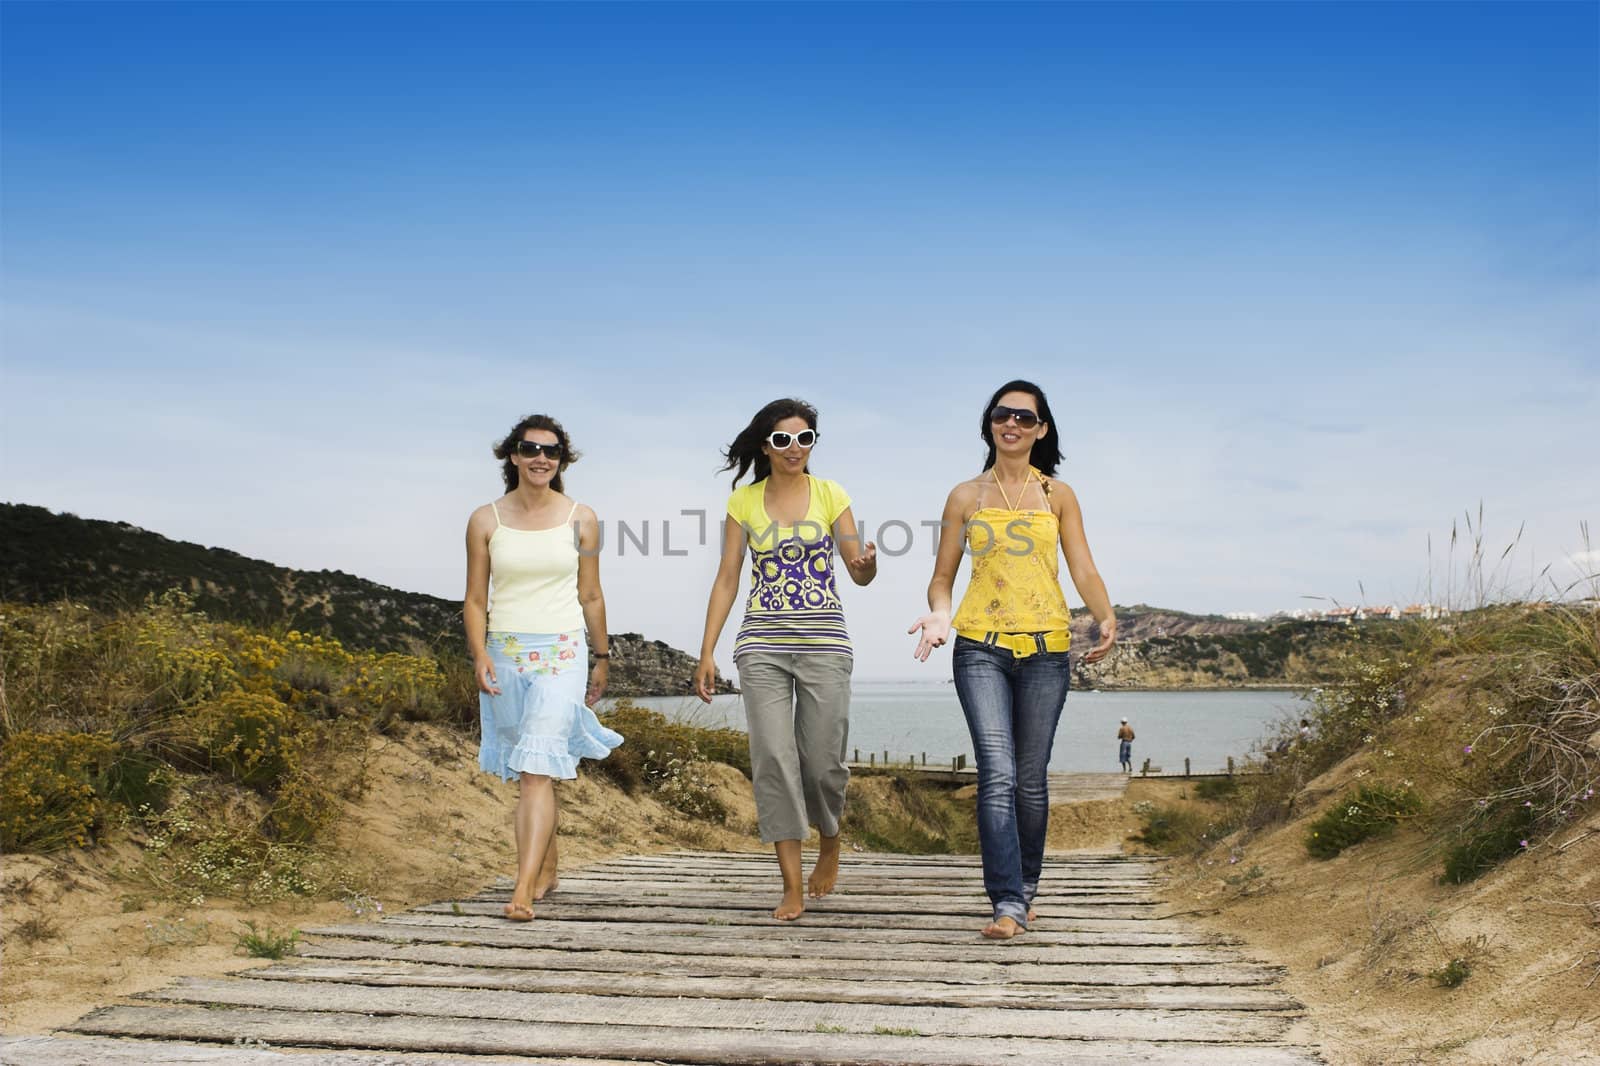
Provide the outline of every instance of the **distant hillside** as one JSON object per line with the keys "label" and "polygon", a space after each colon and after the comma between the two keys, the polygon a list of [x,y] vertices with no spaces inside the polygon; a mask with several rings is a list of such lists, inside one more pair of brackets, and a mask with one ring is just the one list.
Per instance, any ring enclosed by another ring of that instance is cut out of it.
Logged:
{"label": "distant hillside", "polygon": [[[1118,620],[1118,644],[1113,654],[1098,664],[1074,666],[1074,683],[1084,687],[1106,689],[1175,689],[1286,686],[1318,683],[1326,674],[1330,657],[1353,635],[1351,627],[1306,621],[1241,621],[1140,605],[1113,608]],[[1085,649],[1093,645],[1093,622],[1085,612],[1073,619],[1074,648]]]}
{"label": "distant hillside", "polygon": [[[266,627],[283,626],[331,636],[350,646],[385,651],[414,651],[420,645],[443,651],[465,648],[460,603],[392,588],[339,571],[305,571],[289,569],[223,549],[174,540],[126,523],[84,519],[31,505],[0,503],[0,600],[38,603],[67,598],[106,610],[137,605],[147,596],[175,587],[186,591],[208,616]],[[633,633],[611,635],[614,656],[609,687],[611,696],[684,695],[698,660],[693,656]],[[734,691],[726,681],[719,681],[723,691]]]}

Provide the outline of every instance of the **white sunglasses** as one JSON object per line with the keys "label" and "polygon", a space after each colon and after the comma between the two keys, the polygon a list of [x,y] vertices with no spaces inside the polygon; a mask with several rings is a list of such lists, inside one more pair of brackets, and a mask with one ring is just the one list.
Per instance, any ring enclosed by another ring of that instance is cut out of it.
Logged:
{"label": "white sunglasses", "polygon": [[793,443],[797,443],[802,449],[809,449],[815,444],[818,438],[817,432],[809,428],[796,433],[791,433],[783,431],[775,431],[769,434],[767,441],[774,450],[785,450]]}

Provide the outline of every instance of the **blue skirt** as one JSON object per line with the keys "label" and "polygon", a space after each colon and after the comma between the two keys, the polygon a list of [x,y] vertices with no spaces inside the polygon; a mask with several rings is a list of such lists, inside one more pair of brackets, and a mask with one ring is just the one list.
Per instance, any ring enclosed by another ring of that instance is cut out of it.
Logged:
{"label": "blue skirt", "polygon": [[547,634],[490,632],[486,646],[493,662],[499,695],[480,692],[481,738],[479,768],[508,780],[524,772],[568,780],[576,777],[579,758],[602,759],[623,742],[623,736],[603,726],[584,702],[587,683],[587,646],[582,632]]}

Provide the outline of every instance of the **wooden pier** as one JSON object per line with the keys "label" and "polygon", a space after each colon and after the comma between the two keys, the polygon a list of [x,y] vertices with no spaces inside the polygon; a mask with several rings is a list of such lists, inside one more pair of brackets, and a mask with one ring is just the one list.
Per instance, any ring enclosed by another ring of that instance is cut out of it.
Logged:
{"label": "wooden pier", "polygon": [[[888,752],[869,752],[864,760],[856,749],[853,759],[846,763],[852,773],[871,774],[883,773],[911,775],[932,782],[963,784],[977,782],[977,772],[973,760],[967,755],[930,758],[925,752],[918,755],[893,756]],[[1118,772],[1100,773],[1051,773],[1052,780],[1058,777],[1074,777],[1146,779],[1193,779],[1249,776],[1269,772],[1257,766],[1238,766],[1230,756],[1224,768],[1209,770],[1193,770],[1190,758],[1183,759],[1183,769],[1168,771],[1146,759],[1139,770],[1130,775]],[[1052,803],[1057,802],[1053,785]]]}
{"label": "wooden pier", "polygon": [[[791,924],[770,919],[776,869],[769,855],[742,853],[678,853],[617,858],[567,874],[530,924],[503,919],[505,886],[375,921],[307,930],[296,958],[223,978],[194,978],[93,1012],[68,1028],[74,1037],[8,1039],[0,1048],[0,1060],[38,1065],[224,1061],[252,1066],[342,1066],[409,1061],[462,1063],[478,1056],[515,1056],[521,1062],[575,1066],[637,1062],[731,1066],[971,1066],[975,1064],[1301,1066],[1320,1060],[1287,1038],[1298,1008],[1278,986],[1279,971],[1247,958],[1233,945],[1166,916],[1155,885],[1156,861],[1082,852],[1048,858],[1034,929],[1010,942],[992,943],[976,935],[988,911],[977,858],[847,854],[839,890]],[[321,1049],[285,1056],[277,1048]]]}

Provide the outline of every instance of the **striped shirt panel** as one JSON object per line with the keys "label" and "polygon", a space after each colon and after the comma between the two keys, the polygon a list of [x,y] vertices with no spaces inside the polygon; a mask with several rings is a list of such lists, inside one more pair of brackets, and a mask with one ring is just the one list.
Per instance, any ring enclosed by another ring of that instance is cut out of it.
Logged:
{"label": "striped shirt panel", "polygon": [[813,611],[784,610],[778,611],[747,611],[735,642],[733,653],[735,659],[747,652],[756,652],[853,654],[842,609],[832,608]]}

